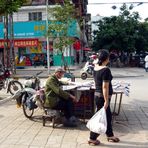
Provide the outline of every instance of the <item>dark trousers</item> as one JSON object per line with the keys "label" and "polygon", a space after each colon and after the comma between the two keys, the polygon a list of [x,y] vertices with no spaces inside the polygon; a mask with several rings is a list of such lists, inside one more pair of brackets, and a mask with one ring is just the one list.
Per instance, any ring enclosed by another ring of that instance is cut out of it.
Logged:
{"label": "dark trousers", "polygon": [[53,109],[60,110],[64,111],[64,116],[68,119],[73,116],[74,116],[74,105],[73,101],[69,98],[68,100],[62,99],[60,98],[59,102],[57,104]]}
{"label": "dark trousers", "polygon": [[[112,114],[110,108],[110,102],[109,105],[106,110],[107,122],[107,129],[106,133],[107,137],[111,137],[115,135],[113,135],[112,124]],[[95,96],[95,100],[97,108],[97,111],[101,109],[104,105],[104,98],[102,97]],[[99,134],[92,132],[90,132],[90,139],[92,140],[96,140],[99,135]]]}

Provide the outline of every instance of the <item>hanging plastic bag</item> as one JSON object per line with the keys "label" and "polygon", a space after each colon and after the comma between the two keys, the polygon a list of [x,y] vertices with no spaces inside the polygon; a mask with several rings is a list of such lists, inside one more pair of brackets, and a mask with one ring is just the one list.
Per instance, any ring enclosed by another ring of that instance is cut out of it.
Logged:
{"label": "hanging plastic bag", "polygon": [[102,107],[99,111],[95,113],[93,117],[88,121],[86,127],[91,131],[99,134],[103,134],[106,133],[107,128],[107,124],[106,111],[104,107]]}

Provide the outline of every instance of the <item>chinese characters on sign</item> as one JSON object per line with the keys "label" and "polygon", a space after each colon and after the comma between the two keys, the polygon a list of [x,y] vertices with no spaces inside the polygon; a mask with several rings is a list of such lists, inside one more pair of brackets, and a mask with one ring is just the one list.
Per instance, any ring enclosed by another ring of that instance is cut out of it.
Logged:
{"label": "chinese characters on sign", "polygon": [[[14,47],[27,47],[38,46],[38,39],[18,39],[14,40]],[[4,48],[4,44],[7,42],[3,40],[0,40],[0,48]],[[9,43],[11,42],[7,41],[8,42],[8,46],[11,44]]]}
{"label": "chinese characters on sign", "polygon": [[45,31],[46,27],[45,29],[45,25],[35,25],[34,27],[34,31]]}

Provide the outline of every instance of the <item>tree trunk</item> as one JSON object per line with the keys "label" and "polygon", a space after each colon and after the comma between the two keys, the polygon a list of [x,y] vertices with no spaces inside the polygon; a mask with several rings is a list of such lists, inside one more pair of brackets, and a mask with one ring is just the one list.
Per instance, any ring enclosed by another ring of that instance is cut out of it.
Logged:
{"label": "tree trunk", "polygon": [[70,72],[70,70],[67,63],[64,58],[63,51],[62,53],[62,59],[64,66],[64,70],[67,71],[67,69],[69,74]]}

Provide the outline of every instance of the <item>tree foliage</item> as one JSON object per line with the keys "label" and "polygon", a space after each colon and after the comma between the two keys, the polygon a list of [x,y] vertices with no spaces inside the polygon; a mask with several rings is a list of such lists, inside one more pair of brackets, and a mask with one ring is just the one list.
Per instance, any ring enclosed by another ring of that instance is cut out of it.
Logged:
{"label": "tree foliage", "polygon": [[74,5],[68,0],[64,0],[64,4],[61,6],[62,5],[57,5],[51,8],[51,6],[48,10],[49,18],[50,16],[49,22],[50,22],[48,26],[48,36],[55,39],[55,47],[61,50],[62,52],[63,48],[67,47],[67,46],[72,44],[74,40],[70,37],[68,35],[68,29],[71,24],[72,24],[75,19],[76,18]]}
{"label": "tree foliage", "polygon": [[124,5],[120,8],[120,11],[119,16],[116,16],[106,17],[94,23],[98,26],[98,30],[96,30],[92,33],[94,33],[94,41],[92,46],[95,51],[96,49],[96,51],[102,48],[106,48],[110,50],[114,49],[118,51],[127,51],[127,52],[144,50],[148,50],[148,38],[146,34],[148,34],[148,24],[146,21],[143,23],[139,21],[140,17],[138,13],[136,12],[130,13],[130,9],[132,8],[128,8],[126,4],[122,4]]}
{"label": "tree foliage", "polygon": [[17,12],[20,7],[25,3],[29,1],[27,0],[0,0],[0,15],[11,14],[14,12]]}

